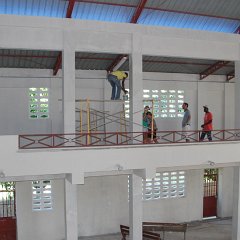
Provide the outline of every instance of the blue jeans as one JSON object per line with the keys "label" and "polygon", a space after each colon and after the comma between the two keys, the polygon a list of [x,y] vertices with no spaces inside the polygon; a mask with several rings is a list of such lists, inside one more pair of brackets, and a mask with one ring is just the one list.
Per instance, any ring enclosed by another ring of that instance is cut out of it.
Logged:
{"label": "blue jeans", "polygon": [[209,141],[212,141],[211,131],[204,131],[201,133],[200,140],[201,141],[203,141],[207,133],[207,137]]}
{"label": "blue jeans", "polygon": [[111,74],[108,75],[108,80],[112,87],[112,91],[111,100],[116,100],[120,99],[121,87],[120,80],[117,80],[119,79],[115,76]]}

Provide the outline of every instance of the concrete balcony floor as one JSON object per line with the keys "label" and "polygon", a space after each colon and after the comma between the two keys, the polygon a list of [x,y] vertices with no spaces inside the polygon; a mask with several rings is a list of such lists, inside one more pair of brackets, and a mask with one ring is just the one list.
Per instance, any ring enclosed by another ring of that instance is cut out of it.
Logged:
{"label": "concrete balcony floor", "polygon": [[[211,220],[199,222],[193,222],[189,224],[186,235],[186,240],[231,240],[232,230],[232,220],[230,219],[213,219],[215,220]],[[98,236],[84,237],[80,237],[79,240],[121,240],[121,236],[120,232],[115,234],[111,234]],[[166,231],[164,240],[183,240],[184,238],[183,233],[167,232]],[[161,237],[163,240],[163,235],[160,231]]]}

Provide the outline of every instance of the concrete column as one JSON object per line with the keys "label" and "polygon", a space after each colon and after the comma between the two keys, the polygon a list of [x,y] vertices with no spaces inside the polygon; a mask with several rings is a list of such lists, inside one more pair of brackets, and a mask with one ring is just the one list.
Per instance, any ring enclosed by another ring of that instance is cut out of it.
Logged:
{"label": "concrete column", "polygon": [[[235,103],[239,103],[240,101],[240,61],[236,61],[235,64]],[[238,129],[240,128],[240,104],[235,104],[235,128]]]}
{"label": "concrete column", "polygon": [[69,43],[65,43],[63,52],[62,56],[63,72],[62,96],[63,106],[63,121],[64,125],[63,128],[64,133],[75,133],[75,52],[72,47],[71,49],[71,44]]}
{"label": "concrete column", "polygon": [[131,174],[129,180],[129,216],[130,236],[130,240],[142,240],[142,177],[137,176],[139,175]]}
{"label": "concrete column", "polygon": [[219,169],[218,182],[218,191],[217,216],[223,218],[232,216],[232,212],[233,194],[233,167],[227,167],[225,168],[221,168]]}
{"label": "concrete column", "polygon": [[234,171],[233,190],[233,210],[232,227],[232,240],[240,240],[240,167],[234,167]]}
{"label": "concrete column", "polygon": [[76,184],[72,184],[68,179],[65,179],[65,240],[78,240],[78,225],[77,206],[77,186]]}
{"label": "concrete column", "polygon": [[133,34],[132,37],[132,52],[130,56],[130,72],[129,76],[130,82],[129,81],[130,91],[130,120],[132,123],[131,127],[132,125],[131,131],[136,132],[142,132],[142,123],[143,101],[143,84],[142,63],[142,48],[141,35],[137,34]]}

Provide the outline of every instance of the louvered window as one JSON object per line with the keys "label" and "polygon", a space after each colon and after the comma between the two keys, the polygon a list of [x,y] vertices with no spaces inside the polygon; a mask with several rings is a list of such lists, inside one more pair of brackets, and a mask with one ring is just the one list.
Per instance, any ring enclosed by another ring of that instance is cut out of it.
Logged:
{"label": "louvered window", "polygon": [[33,211],[52,210],[52,190],[51,181],[49,180],[41,180],[39,181],[33,181],[32,184],[32,205]]}
{"label": "louvered window", "polygon": [[171,172],[166,172],[156,173],[156,177],[152,179],[149,179],[143,180],[143,199],[146,200],[162,199],[171,198],[178,198],[183,197],[185,196],[186,176],[185,171],[175,171]]}
{"label": "louvered window", "polygon": [[49,118],[49,92],[48,88],[37,88],[31,87],[33,88],[29,88],[29,118],[32,119],[44,119]]}

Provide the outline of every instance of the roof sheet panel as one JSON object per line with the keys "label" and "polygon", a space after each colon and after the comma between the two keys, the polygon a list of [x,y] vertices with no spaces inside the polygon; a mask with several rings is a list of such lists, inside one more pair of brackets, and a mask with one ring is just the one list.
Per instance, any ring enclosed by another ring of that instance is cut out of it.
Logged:
{"label": "roof sheet panel", "polygon": [[240,7],[239,0],[226,0],[228,1],[222,0],[180,0],[182,1],[176,0],[160,1],[152,0],[148,0],[145,8],[162,9],[173,11],[190,12],[198,14],[207,15],[213,15],[225,17],[235,18],[239,19],[240,17],[239,13],[240,11]]}
{"label": "roof sheet panel", "polygon": [[35,50],[36,51],[28,50],[18,50],[0,49],[0,60],[1,64],[0,67],[17,68],[36,68],[49,69],[53,69],[55,63],[57,58],[58,52],[43,51],[39,51]]}
{"label": "roof sheet panel", "polygon": [[117,22],[130,22],[131,18],[134,13],[135,9],[133,7],[117,6],[119,7],[109,5],[99,4],[94,4],[82,2],[76,3],[72,16],[72,17],[77,19],[92,20],[104,21]]}
{"label": "roof sheet panel", "polygon": [[56,0],[1,0],[0,7],[0,14],[9,14],[20,15],[37,16],[58,17],[65,17],[68,4],[68,1]]}
{"label": "roof sheet panel", "polygon": [[181,28],[186,28],[198,30],[203,30],[219,32],[233,33],[236,29],[236,28],[240,26],[240,20],[234,20],[213,18],[202,16],[197,16],[186,14],[182,14],[178,13],[168,12],[145,9],[138,20],[138,24],[152,25]]}

